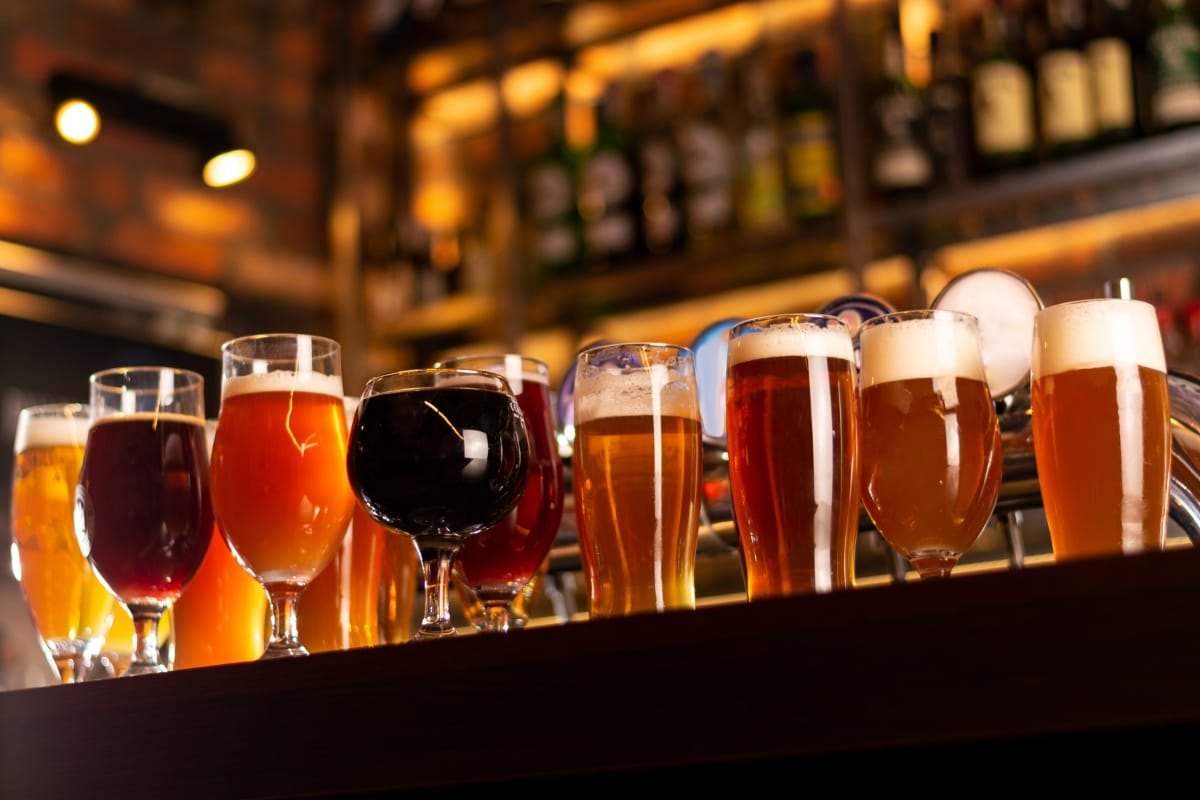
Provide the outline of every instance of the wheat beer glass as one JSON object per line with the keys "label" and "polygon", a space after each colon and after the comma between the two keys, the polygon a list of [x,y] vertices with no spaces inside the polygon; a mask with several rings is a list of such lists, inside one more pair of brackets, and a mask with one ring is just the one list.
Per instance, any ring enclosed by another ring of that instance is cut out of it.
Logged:
{"label": "wheat beer glass", "polygon": [[1035,317],[1032,362],[1032,427],[1038,476],[1054,557],[1059,560],[1160,550],[1165,546],[1171,455],[1171,434],[1166,363],[1155,311],[1148,302],[1120,299],[1094,299],[1050,305]]}
{"label": "wheat beer glass", "polygon": [[505,377],[523,413],[530,439],[530,462],[525,488],[515,508],[498,523],[480,534],[464,541],[456,559],[454,577],[468,589],[462,596],[476,598],[482,607],[481,616],[468,615],[480,630],[487,632],[507,632],[512,624],[513,607],[526,585],[535,578],[548,555],[557,535],[562,515],[564,485],[563,466],[558,453],[555,423],[552,411],[548,364],[538,359],[514,354],[460,356],[446,360],[439,366],[490,371]]}
{"label": "wheat beer glass", "polygon": [[733,505],[748,599],[846,589],[853,586],[859,511],[857,368],[849,325],[835,317],[818,314],[790,314],[745,320],[730,330],[726,393],[726,424]]}
{"label": "wheat beer glass", "polygon": [[457,634],[450,617],[448,591],[451,572],[463,542],[493,526],[513,510],[525,489],[530,455],[528,432],[517,401],[503,376],[479,370],[436,368],[407,370],[378,376],[368,381],[355,416],[346,467],[357,498],[372,517],[395,535],[412,536],[419,551],[424,582],[425,610],[414,639],[431,639]]}
{"label": "wheat beer glass", "polygon": [[96,574],[131,614],[135,635],[134,654],[125,675],[166,672],[169,666],[160,659],[157,625],[195,575],[207,552],[214,526],[209,490],[209,462],[205,428],[203,376],[191,371],[164,367],[126,367],[97,372],[90,376],[90,427],[76,493],[75,530]]}
{"label": "wheat beer glass", "polygon": [[88,405],[73,403],[59,403],[26,407],[19,412],[14,443],[14,465],[11,502],[11,530],[22,589],[40,634],[65,683],[84,681],[89,663],[102,644],[112,621],[113,597],[97,578],[81,549],[74,528],[74,498],[90,422]]}
{"label": "wheat beer glass", "polygon": [[695,607],[695,562],[698,534],[702,454],[698,395],[693,354],[689,348],[660,343],[620,343],[590,348],[577,355],[574,397],[575,436],[573,463],[579,546],[589,592],[590,617],[607,617]]}
{"label": "wheat beer glass", "polygon": [[[267,620],[267,597],[261,584],[238,563],[226,543],[218,525],[214,522],[212,538],[204,560],[189,586],[173,607],[174,669],[180,669],[257,660],[265,648]],[[206,431],[210,452],[216,432],[216,420],[206,420]]]}
{"label": "wheat beer glass", "polygon": [[995,507],[1001,479],[1002,446],[993,400],[985,377],[977,321],[972,315],[948,310],[920,310],[891,313],[864,321],[859,331],[861,358],[861,441],[862,501],[881,535],[924,579],[948,576],[962,555],[975,543]]}
{"label": "wheat beer glass", "polygon": [[233,339],[222,345],[223,378],[222,398],[212,458],[213,507],[218,523],[234,557],[263,584],[270,601],[272,630],[262,659],[308,655],[298,632],[297,604],[303,591],[333,558],[347,530],[355,502],[345,471],[347,428],[343,398],[340,344],[329,338],[303,334],[262,334]]}

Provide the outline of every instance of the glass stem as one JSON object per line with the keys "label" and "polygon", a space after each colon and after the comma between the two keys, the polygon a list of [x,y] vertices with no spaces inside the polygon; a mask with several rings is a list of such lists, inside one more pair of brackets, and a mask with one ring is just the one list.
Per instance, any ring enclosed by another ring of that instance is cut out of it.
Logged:
{"label": "glass stem", "polygon": [[149,667],[153,668],[159,666],[158,623],[161,614],[156,611],[135,611],[132,616],[135,633],[135,646],[131,668],[138,667]]}
{"label": "glass stem", "polygon": [[282,647],[293,649],[301,647],[299,638],[297,610],[299,594],[299,590],[282,590],[271,594],[272,622],[271,648]]}
{"label": "glass stem", "polygon": [[489,632],[508,632],[510,628],[510,620],[509,605],[506,603],[485,604],[484,613],[484,621],[483,630]]}
{"label": "glass stem", "polygon": [[448,591],[449,581],[456,550],[448,547],[440,546],[426,556],[427,551],[422,551],[422,568],[425,586],[425,612],[417,636],[432,637],[451,635],[455,633],[450,617]]}

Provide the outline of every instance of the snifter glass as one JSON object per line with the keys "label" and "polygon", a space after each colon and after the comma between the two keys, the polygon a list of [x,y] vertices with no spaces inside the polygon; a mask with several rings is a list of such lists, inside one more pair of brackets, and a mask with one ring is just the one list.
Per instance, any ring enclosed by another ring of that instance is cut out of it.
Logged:
{"label": "snifter glass", "polygon": [[976,317],[956,311],[927,309],[887,314],[864,321],[858,332],[862,362],[860,379],[862,500],[880,534],[924,579],[949,576],[963,554],[975,543],[995,508],[1001,480],[1002,446],[997,418],[984,370]]}
{"label": "snifter glass", "polygon": [[134,655],[125,675],[167,672],[168,666],[159,659],[158,624],[194,577],[206,554],[214,527],[209,492],[209,458],[205,431],[204,378],[195,372],[164,367],[128,367],[95,372],[90,378],[91,423],[76,493],[75,526],[80,545],[98,576],[131,614],[135,633]]}
{"label": "snifter glass", "polygon": [[419,550],[424,581],[425,611],[414,639],[428,639],[456,635],[449,611],[448,587],[454,563],[463,542],[497,523],[514,509],[526,485],[530,456],[529,438],[523,415],[507,381],[499,374],[478,370],[436,368],[401,371],[371,378],[365,387],[351,431],[346,470],[358,499],[371,516],[394,534],[412,536]]}
{"label": "snifter glass", "polygon": [[304,334],[262,334],[233,339],[222,345],[222,398],[212,455],[212,494],[214,511],[231,552],[265,587],[271,607],[272,632],[262,659],[308,655],[298,631],[297,602],[307,586],[333,558],[350,524],[354,503],[345,468],[347,433],[339,343],[329,338]]}

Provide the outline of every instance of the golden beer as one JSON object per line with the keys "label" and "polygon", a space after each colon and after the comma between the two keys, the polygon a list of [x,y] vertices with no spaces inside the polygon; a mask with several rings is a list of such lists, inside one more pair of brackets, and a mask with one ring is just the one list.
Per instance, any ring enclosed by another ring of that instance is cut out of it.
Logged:
{"label": "golden beer", "polygon": [[731,489],[748,598],[830,591],[853,587],[859,513],[858,406],[853,346],[847,325],[835,318],[809,315],[789,315],[744,321],[730,331],[726,410],[726,421]]}
{"label": "golden beer", "polygon": [[375,646],[380,641],[379,610],[385,536],[391,535],[356,502],[351,524],[334,557],[308,586],[299,602],[298,617],[300,636],[309,650],[315,652]]}
{"label": "golden beer", "polygon": [[22,587],[38,629],[65,680],[72,680],[72,671],[81,669],[90,655],[102,643],[112,621],[113,595],[101,584],[81,550],[74,526],[75,489],[82,463],[89,424],[88,407],[76,404],[53,404],[26,408],[20,411],[14,445],[14,470],[11,501],[11,526]]}
{"label": "golden beer", "polygon": [[[594,618],[695,607],[694,571],[699,519],[701,461],[701,435],[694,369],[689,349],[662,345],[614,345],[590,349],[579,356],[575,392],[576,435],[573,458],[579,544],[589,591],[589,610]],[[622,350],[632,355],[627,366],[616,366]]]}
{"label": "golden beer", "polygon": [[1066,303],[1047,307],[1035,320],[1032,395],[1032,425],[1038,476],[1055,560],[1160,550],[1165,546],[1171,455],[1171,424],[1165,359],[1154,308],[1145,302],[1108,299]]}
{"label": "golden beer", "polygon": [[381,641],[389,644],[400,644],[411,640],[415,620],[414,616],[415,600],[422,584],[420,556],[414,539],[409,535],[389,531],[366,514],[356,515],[354,524],[359,524],[360,519],[364,520],[362,524],[375,524],[383,535],[383,561],[381,571],[381,585],[379,619]]}
{"label": "golden beer", "polygon": [[860,331],[862,362],[861,416],[862,500],[881,535],[924,577],[947,576],[959,559],[976,541],[994,509],[1001,481],[1002,445],[994,405],[986,380],[974,317],[954,312],[902,312],[888,316],[902,321],[894,322],[867,320]]}

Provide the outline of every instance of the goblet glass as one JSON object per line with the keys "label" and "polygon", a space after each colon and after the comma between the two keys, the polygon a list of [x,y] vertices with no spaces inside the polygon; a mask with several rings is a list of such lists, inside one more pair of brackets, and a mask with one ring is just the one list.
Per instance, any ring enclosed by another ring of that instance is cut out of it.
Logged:
{"label": "goblet glass", "polygon": [[167,672],[168,666],[160,659],[158,624],[194,576],[208,551],[213,523],[209,492],[209,462],[205,431],[204,378],[193,371],[163,367],[127,367],[95,372],[90,378],[91,422],[76,494],[75,520],[78,539],[98,577],[129,611],[134,623],[135,641],[132,661],[125,676]]}
{"label": "goblet glass", "polygon": [[986,379],[976,318],[963,312],[927,309],[886,314],[864,321],[859,330],[861,357],[861,483],[863,504],[883,538],[924,578],[946,577],[980,535],[996,504],[1001,480],[1002,444],[993,401]]}
{"label": "goblet glass", "polygon": [[453,565],[464,541],[495,525],[514,509],[525,487],[530,457],[528,434],[521,410],[505,378],[495,373],[477,370],[436,368],[399,371],[368,380],[351,431],[346,470],[359,501],[372,517],[395,534],[412,536],[419,550],[425,590],[424,614],[414,639],[428,639],[456,635],[449,611],[448,588]]}
{"label": "goblet glass", "polygon": [[515,395],[525,420],[529,436],[530,456],[527,482],[516,507],[497,524],[463,542],[455,564],[455,581],[466,586],[482,607],[482,613],[471,620],[483,632],[507,632],[513,624],[514,603],[545,562],[557,535],[563,512],[563,465],[558,453],[556,430],[552,409],[548,365],[539,359],[515,354],[457,356],[442,362],[437,366],[483,370],[503,375]]}
{"label": "goblet glass", "polygon": [[264,585],[271,606],[272,632],[261,659],[308,655],[298,633],[297,604],[307,585],[330,563],[348,529],[355,501],[346,475],[347,426],[343,401],[340,344],[329,338],[303,334],[261,334],[229,340],[222,347],[222,398],[212,456],[213,507],[221,530],[235,558]]}
{"label": "goblet glass", "polygon": [[16,565],[24,594],[38,630],[65,683],[82,681],[113,620],[114,598],[96,577],[81,549],[74,528],[74,497],[90,422],[88,405],[75,403],[57,403],[26,407],[19,412],[14,443],[14,465],[11,504],[11,534],[16,547]]}

